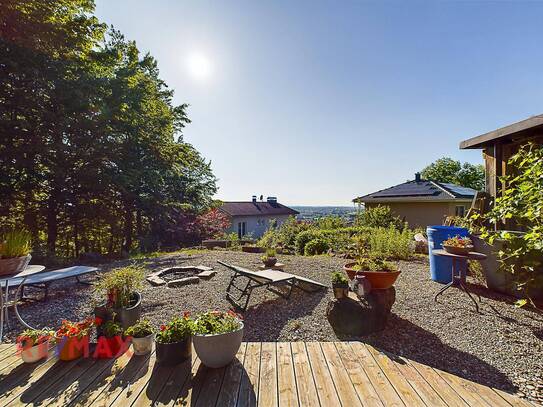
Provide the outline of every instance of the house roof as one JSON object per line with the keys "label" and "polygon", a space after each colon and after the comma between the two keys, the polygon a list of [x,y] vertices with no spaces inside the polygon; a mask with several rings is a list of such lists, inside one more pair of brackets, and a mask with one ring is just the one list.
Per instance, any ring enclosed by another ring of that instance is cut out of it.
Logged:
{"label": "house roof", "polygon": [[517,138],[530,137],[535,130],[543,131],[543,114],[541,115],[537,115],[484,134],[465,140],[460,143],[460,149],[475,149],[482,148],[489,144],[493,144],[496,140],[511,140]]}
{"label": "house roof", "polygon": [[352,201],[357,202],[369,203],[373,202],[377,203],[396,202],[419,202],[423,201],[438,202],[471,201],[475,195],[476,191],[472,189],[453,184],[421,179],[410,181],[388,188],[363,196],[356,198]]}
{"label": "house roof", "polygon": [[224,202],[220,209],[231,216],[256,216],[271,215],[269,216],[278,215],[297,215],[299,212],[277,202],[259,202],[246,201],[242,202]]}

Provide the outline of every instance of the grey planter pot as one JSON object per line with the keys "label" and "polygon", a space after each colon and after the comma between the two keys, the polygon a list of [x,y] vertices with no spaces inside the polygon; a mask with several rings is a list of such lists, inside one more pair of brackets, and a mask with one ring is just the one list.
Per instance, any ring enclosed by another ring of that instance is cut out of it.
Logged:
{"label": "grey planter pot", "polygon": [[135,302],[133,306],[129,308],[124,308],[112,309],[116,314],[116,318],[118,323],[122,325],[123,329],[127,329],[129,327],[133,325],[140,319],[141,315],[141,307],[142,297],[139,292],[135,292],[133,295],[135,299]]}
{"label": "grey planter pot", "polygon": [[240,321],[241,327],[236,331],[223,334],[211,335],[203,335],[195,334],[193,337],[193,344],[196,352],[199,358],[204,365],[211,368],[220,368],[226,366],[233,360],[241,345],[244,328],[243,322]]}
{"label": "grey planter pot", "polygon": [[132,337],[132,342],[133,350],[135,355],[146,355],[152,351],[155,335],[151,334],[142,338],[138,338]]}

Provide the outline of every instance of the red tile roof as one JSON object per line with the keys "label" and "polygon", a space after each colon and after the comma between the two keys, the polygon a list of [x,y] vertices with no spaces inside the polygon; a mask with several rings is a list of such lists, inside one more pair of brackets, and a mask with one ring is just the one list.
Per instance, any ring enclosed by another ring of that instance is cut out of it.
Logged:
{"label": "red tile roof", "polygon": [[260,216],[267,215],[271,216],[276,215],[297,215],[299,212],[277,202],[263,202],[259,201],[255,202],[250,201],[248,202],[224,202],[220,209],[231,216]]}

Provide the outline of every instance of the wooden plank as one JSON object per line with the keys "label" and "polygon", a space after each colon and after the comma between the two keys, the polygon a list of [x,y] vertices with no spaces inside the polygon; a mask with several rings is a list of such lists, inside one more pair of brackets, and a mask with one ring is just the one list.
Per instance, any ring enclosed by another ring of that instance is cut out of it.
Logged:
{"label": "wooden plank", "polygon": [[321,346],[339,397],[342,405],[351,406],[362,406],[361,402],[348,374],[343,364],[335,346],[332,342],[324,342],[319,345]]}
{"label": "wooden plank", "polygon": [[131,381],[129,386],[124,387],[118,396],[110,403],[107,404],[113,407],[114,406],[129,406],[136,401],[140,394],[147,384],[155,371],[158,374],[165,372],[156,363],[156,355],[154,352],[149,359],[149,364],[141,367]]}
{"label": "wooden plank", "polygon": [[526,400],[514,395],[498,389],[491,389],[494,391],[504,399],[510,404],[515,407],[533,407],[534,405]]}
{"label": "wooden plank", "polygon": [[157,399],[165,385],[169,380],[174,371],[177,366],[161,366],[155,362],[151,375],[147,383],[143,387],[141,391],[132,405],[132,407],[152,405],[155,399]]}
{"label": "wooden plank", "polygon": [[240,387],[247,344],[243,342],[236,356],[236,359],[231,364],[227,366],[222,385],[217,402],[216,406],[232,407],[236,406]]}
{"label": "wooden plank", "polygon": [[351,347],[347,343],[337,342],[335,344],[342,362],[360,399],[363,403],[364,406],[374,407],[373,406],[379,407],[384,406],[362,366],[356,361],[353,358]]}
{"label": "wooden plank", "polygon": [[367,374],[369,379],[379,396],[384,405],[392,407],[404,406],[404,404],[394,388],[371,355],[366,347],[361,342],[351,342],[350,345],[352,349],[353,357],[356,357],[358,361]]}
{"label": "wooden plank", "polygon": [[320,405],[315,384],[311,370],[308,356],[306,350],[305,344],[302,342],[292,342],[291,347],[297,388],[299,405],[302,406],[309,406],[311,407]]}
{"label": "wooden plank", "polygon": [[217,402],[218,397],[226,370],[226,366],[222,368],[208,369],[208,371],[202,386],[203,391],[200,392],[196,401],[195,405],[203,407],[211,406],[215,406]]}
{"label": "wooden plank", "polygon": [[260,376],[259,383],[264,384],[259,387],[258,406],[267,407],[276,407],[278,404],[278,380],[277,363],[276,344],[272,342],[262,342],[260,369]]}
{"label": "wooden plank", "polygon": [[175,366],[173,373],[164,384],[162,389],[154,401],[154,406],[164,406],[173,405],[186,384],[192,376],[192,369],[195,368],[194,372],[195,374],[200,362],[195,366],[197,360],[195,352],[193,348],[192,353],[192,357],[190,361],[187,361],[179,365]]}
{"label": "wooden plank", "polygon": [[449,373],[435,369],[434,370],[470,405],[475,405],[488,406],[492,407],[492,404],[489,402],[478,392],[476,387],[471,383]]}
{"label": "wooden plank", "polygon": [[463,398],[440,376],[429,366],[411,360],[405,359],[425,380],[441,397],[450,407],[464,407],[468,405]]}
{"label": "wooden plank", "polygon": [[422,407],[425,405],[422,400],[410,385],[404,376],[400,374],[391,361],[389,357],[385,354],[368,345],[364,345],[368,350],[396,390],[400,397],[407,406],[417,406]]}
{"label": "wooden plank", "polygon": [[0,344],[0,361],[5,357],[16,353],[17,351],[17,344],[15,343],[3,343],[5,344]]}
{"label": "wooden plank", "polygon": [[242,377],[238,402],[238,406],[256,406],[258,401],[259,381],[260,360],[261,354],[261,343],[249,342],[247,346],[244,364],[245,373]]}
{"label": "wooden plank", "polygon": [[140,356],[132,355],[126,364],[125,355],[121,356],[113,365],[111,374],[105,378],[101,374],[98,378],[73,404],[80,406],[92,405],[93,406],[108,406],[113,403],[123,390],[129,386],[140,377],[141,372],[145,371],[149,367],[151,358],[154,354]]}
{"label": "wooden plank", "polygon": [[171,404],[178,406],[184,406],[193,405],[196,401],[202,388],[202,385],[209,369],[203,365],[198,358],[193,365],[191,377],[185,383],[177,397],[177,399]]}
{"label": "wooden plank", "polygon": [[13,370],[18,366],[24,363],[22,360],[21,356],[16,354],[12,354],[12,355],[3,360],[0,364],[0,380],[4,377],[10,374],[8,373]]}
{"label": "wooden plank", "polygon": [[284,407],[299,407],[296,385],[296,380],[290,343],[286,342],[278,342],[277,347],[278,381],[278,392],[279,406]]}
{"label": "wooden plank", "polygon": [[332,378],[332,374],[330,371],[322,351],[321,347],[318,342],[307,342],[306,347],[312,374],[316,387],[318,397],[321,405],[325,406],[330,405],[340,405],[340,401]]}

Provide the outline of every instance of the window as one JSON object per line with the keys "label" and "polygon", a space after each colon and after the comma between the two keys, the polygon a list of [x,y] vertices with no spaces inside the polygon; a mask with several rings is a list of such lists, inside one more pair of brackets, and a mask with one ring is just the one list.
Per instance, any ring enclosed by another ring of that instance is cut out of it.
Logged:
{"label": "window", "polygon": [[241,238],[246,235],[246,222],[238,222],[238,237]]}
{"label": "window", "polygon": [[461,205],[457,205],[455,208],[455,216],[460,217],[464,217],[465,213],[465,206]]}

